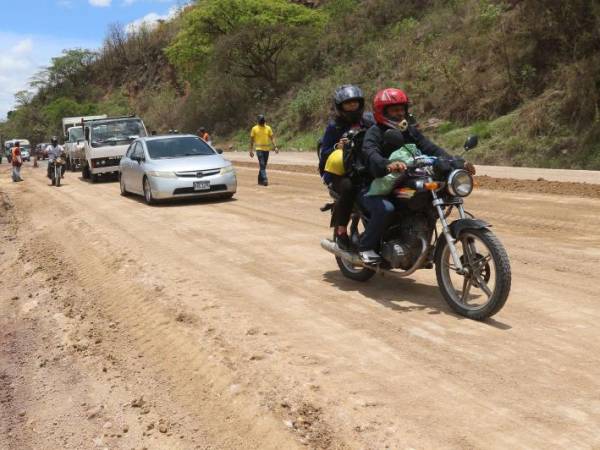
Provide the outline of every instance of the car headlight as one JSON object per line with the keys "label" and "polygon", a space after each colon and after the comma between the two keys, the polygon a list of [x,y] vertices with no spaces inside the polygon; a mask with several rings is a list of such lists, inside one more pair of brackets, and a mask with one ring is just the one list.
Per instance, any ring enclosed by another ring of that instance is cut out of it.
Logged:
{"label": "car headlight", "polygon": [[221,176],[231,173],[234,173],[235,171],[233,165],[231,165],[221,168],[220,173]]}
{"label": "car headlight", "polygon": [[451,195],[461,197],[465,197],[471,194],[473,187],[473,179],[471,175],[467,171],[460,169],[454,171],[449,175],[448,182],[448,190]]}
{"label": "car headlight", "polygon": [[174,172],[160,171],[150,171],[146,173],[148,174],[147,175],[155,177],[166,178],[176,178],[176,176]]}

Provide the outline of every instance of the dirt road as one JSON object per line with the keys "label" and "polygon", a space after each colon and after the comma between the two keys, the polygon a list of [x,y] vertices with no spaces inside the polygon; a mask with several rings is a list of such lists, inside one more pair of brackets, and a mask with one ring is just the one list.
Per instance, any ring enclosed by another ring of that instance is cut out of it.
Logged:
{"label": "dirt road", "polygon": [[505,309],[489,323],[472,322],[453,315],[440,298],[432,271],[420,271],[411,281],[377,277],[365,285],[342,279],[332,256],[320,249],[319,239],[328,234],[328,217],[317,210],[327,197],[315,175],[271,171],[269,188],[256,186],[256,169],[239,168],[239,192],[234,201],[182,203],[148,207],[140,199],[120,197],[117,183],[88,184],[69,173],[60,189],[48,187],[43,169],[24,169],[25,183],[11,184],[5,165],[0,172],[0,269],[3,277],[0,298],[0,449],[55,448],[344,448],[378,449],[483,448],[600,448],[600,291],[598,287],[600,255],[600,200],[561,196],[479,190],[471,197],[468,209],[491,222],[511,255],[514,288]]}

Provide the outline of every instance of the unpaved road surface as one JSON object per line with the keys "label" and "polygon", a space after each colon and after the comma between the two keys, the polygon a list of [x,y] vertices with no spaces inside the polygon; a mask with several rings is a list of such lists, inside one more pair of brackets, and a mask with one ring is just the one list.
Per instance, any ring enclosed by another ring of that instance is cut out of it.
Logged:
{"label": "unpaved road surface", "polygon": [[256,169],[239,168],[239,193],[233,201],[189,202],[149,207],[136,197],[120,197],[117,183],[88,184],[69,172],[61,188],[49,187],[42,168],[24,168],[24,183],[10,183],[7,166],[0,166],[0,449],[108,448],[113,449],[263,449],[326,448],[341,449],[600,448],[600,258],[600,200],[576,197],[480,190],[471,196],[467,209],[492,222],[512,258],[513,289],[506,307],[487,324],[466,320],[451,313],[438,292],[433,271],[420,271],[410,281],[378,276],[366,285],[341,278],[333,257],[320,249],[319,238],[328,235],[328,216],[317,211],[327,197],[316,175],[271,171],[269,188],[256,186]]}

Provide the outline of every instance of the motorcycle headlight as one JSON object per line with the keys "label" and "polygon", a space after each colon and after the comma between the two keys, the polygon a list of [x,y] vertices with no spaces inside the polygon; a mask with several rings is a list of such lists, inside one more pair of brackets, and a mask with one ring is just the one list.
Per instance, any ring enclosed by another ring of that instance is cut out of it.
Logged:
{"label": "motorcycle headlight", "polygon": [[221,176],[231,173],[232,173],[235,171],[233,165],[231,165],[221,168],[220,173]]}
{"label": "motorcycle headlight", "polygon": [[149,171],[148,170],[147,175],[155,177],[166,178],[175,178],[177,177],[174,172],[160,171]]}
{"label": "motorcycle headlight", "polygon": [[451,195],[459,197],[465,197],[471,194],[473,187],[473,179],[471,175],[466,170],[458,169],[460,170],[455,170],[449,175],[448,182],[448,191]]}

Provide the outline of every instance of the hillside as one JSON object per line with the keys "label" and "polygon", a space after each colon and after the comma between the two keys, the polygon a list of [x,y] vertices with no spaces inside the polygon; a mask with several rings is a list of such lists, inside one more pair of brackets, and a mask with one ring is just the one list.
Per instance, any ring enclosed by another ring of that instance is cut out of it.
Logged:
{"label": "hillside", "polygon": [[493,1],[489,0],[341,0],[292,2],[284,0],[204,0],[186,8],[176,19],[129,34],[117,26],[111,29],[101,50],[68,49],[32,81],[32,91],[16,94],[17,108],[1,126],[2,136],[24,135],[36,143],[59,131],[60,117],[91,113],[138,113],[151,129],[193,131],[203,125],[214,131],[218,141],[228,141],[245,146],[247,130],[257,112],[265,112],[286,148],[312,149],[330,111],[329,97],[336,85],[350,82],[360,84],[370,98],[379,87],[399,86],[407,90],[420,123],[434,139],[450,148],[457,147],[468,133],[477,132],[482,144],[472,155],[477,163],[600,169],[600,6],[594,1],[547,2],[542,0]]}

